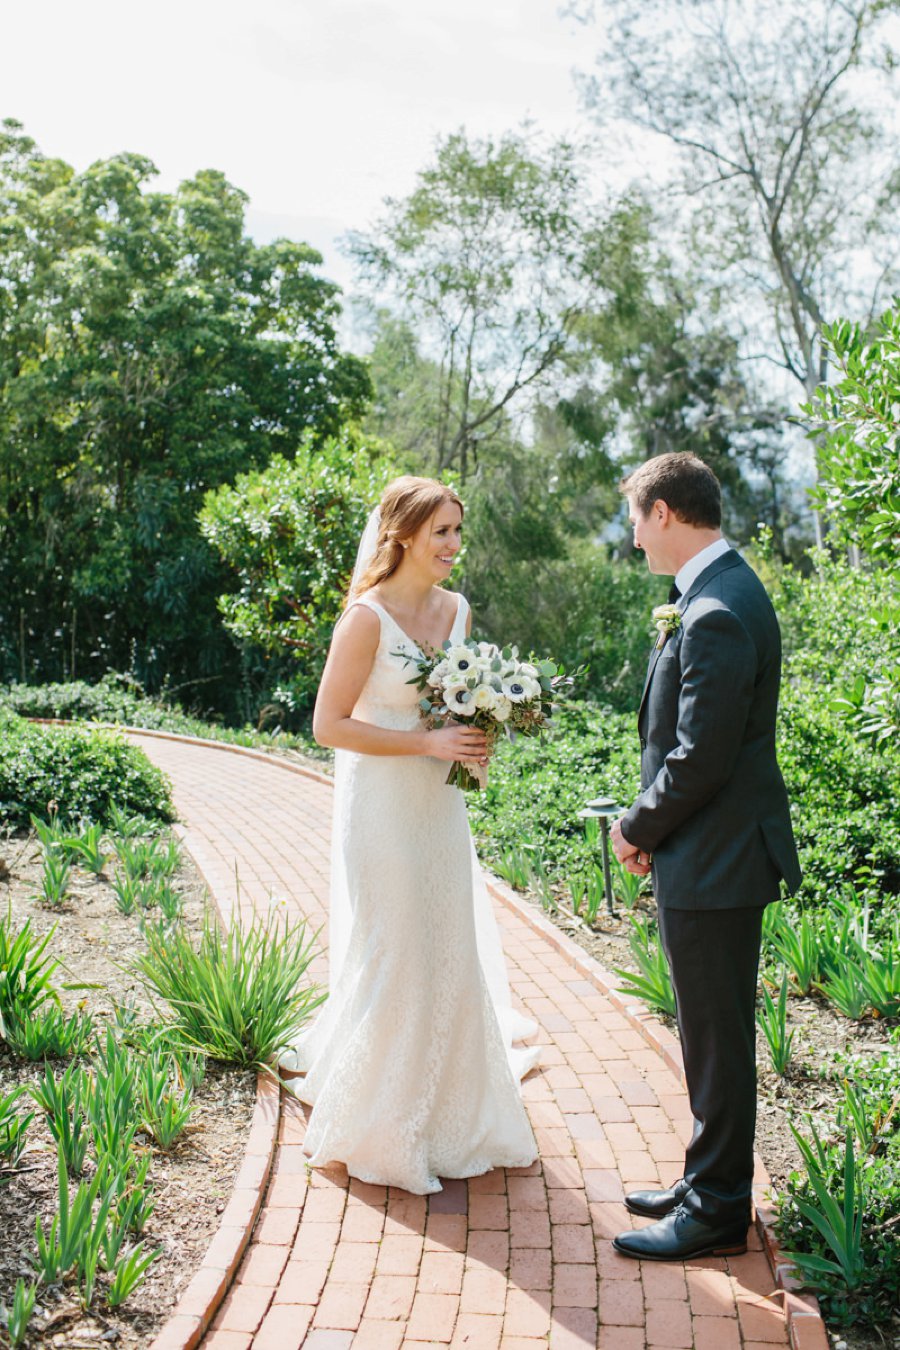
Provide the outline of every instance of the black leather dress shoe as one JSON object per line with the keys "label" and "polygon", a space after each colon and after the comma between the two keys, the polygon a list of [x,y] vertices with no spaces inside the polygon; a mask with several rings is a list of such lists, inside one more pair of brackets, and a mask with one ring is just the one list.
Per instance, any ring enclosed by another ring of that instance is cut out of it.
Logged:
{"label": "black leather dress shoe", "polygon": [[688,1182],[682,1178],[671,1187],[664,1190],[650,1190],[633,1192],[625,1196],[624,1202],[627,1209],[633,1214],[655,1218],[662,1218],[673,1210],[681,1201],[683,1197],[690,1188]]}
{"label": "black leather dress shoe", "polygon": [[707,1256],[727,1256],[741,1254],[746,1251],[748,1221],[713,1227],[695,1218],[679,1205],[669,1214],[657,1222],[641,1229],[620,1234],[613,1241],[614,1248],[625,1256],[643,1260],[678,1261]]}

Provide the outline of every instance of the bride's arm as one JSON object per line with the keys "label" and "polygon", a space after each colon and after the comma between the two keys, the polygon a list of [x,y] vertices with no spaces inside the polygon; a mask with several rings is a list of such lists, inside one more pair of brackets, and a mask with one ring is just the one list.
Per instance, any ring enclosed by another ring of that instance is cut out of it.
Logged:
{"label": "bride's arm", "polygon": [[450,761],[486,755],[485,736],[476,727],[453,725],[436,731],[420,730],[407,731],[384,728],[353,718],[352,713],[371,671],[379,641],[380,627],[378,616],[365,606],[356,606],[345,614],[336,628],[318,692],[313,721],[313,735],[320,745],[367,754],[390,756],[407,755],[425,755]]}

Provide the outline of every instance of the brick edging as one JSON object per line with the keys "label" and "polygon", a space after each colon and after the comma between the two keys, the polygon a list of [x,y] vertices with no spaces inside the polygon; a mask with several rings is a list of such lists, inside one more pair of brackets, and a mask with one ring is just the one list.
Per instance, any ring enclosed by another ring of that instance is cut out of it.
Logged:
{"label": "brick edging", "polygon": [[[685,1079],[679,1040],[645,1008],[626,999],[616,977],[501,880],[484,871],[488,890],[497,900],[539,934],[622,1013],[683,1085]],[[197,1345],[225,1293],[250,1236],[271,1166],[280,1109],[280,1095],[276,1095],[268,1164],[256,1194],[256,1204],[246,1226],[242,1242],[227,1270],[219,1264],[224,1257],[216,1249],[228,1210],[202,1264],[149,1350],[190,1350]],[[787,1329],[793,1350],[813,1350],[830,1345],[817,1299],[810,1293],[799,1294],[791,1263],[776,1240],[774,1212],[767,1195],[772,1183],[759,1155],[755,1153],[756,1179],[753,1189],[755,1224],[783,1302]],[[227,742],[151,729],[110,724],[89,724],[111,726],[128,733],[202,746],[245,755],[333,787],[333,777],[278,756]],[[206,1279],[194,1293],[209,1300],[203,1313],[184,1312],[182,1306],[202,1276]],[[260,1088],[264,1075],[259,1076],[251,1139],[261,1104]],[[67,725],[63,719],[28,719],[39,722]],[[216,1284],[214,1274],[222,1274],[221,1282]],[[211,1252],[216,1262],[207,1264]]]}
{"label": "brick edging", "polygon": [[[556,951],[567,959],[580,976],[594,985],[658,1054],[681,1083],[685,1082],[680,1045],[676,1036],[641,1005],[628,1002],[616,977],[503,881],[485,873],[488,890],[497,900],[545,938]],[[799,1294],[793,1266],[779,1246],[775,1233],[775,1216],[767,1195],[772,1182],[759,1155],[755,1152],[756,1178],[753,1189],[755,1223],[778,1290],[782,1294],[786,1325],[793,1350],[827,1350],[829,1342],[817,1299],[810,1293]]]}
{"label": "brick edging", "polygon": [[272,1169],[280,1115],[280,1086],[269,1073],[260,1072],[257,1077],[256,1101],[242,1164],[235,1181],[230,1199],[222,1214],[218,1228],[197,1269],[180,1296],[172,1312],[150,1345],[149,1350],[194,1350],[209,1327],[230,1286],[250,1240]]}

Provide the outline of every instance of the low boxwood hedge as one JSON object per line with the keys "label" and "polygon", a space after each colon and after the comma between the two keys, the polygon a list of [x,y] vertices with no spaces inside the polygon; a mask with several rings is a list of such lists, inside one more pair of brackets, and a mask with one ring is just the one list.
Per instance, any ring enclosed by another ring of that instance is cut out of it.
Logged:
{"label": "low boxwood hedge", "polygon": [[0,708],[0,821],[15,829],[27,826],[32,814],[45,818],[55,810],[61,820],[74,823],[85,818],[107,825],[111,803],[129,814],[166,822],[174,819],[170,786],[165,775],[119,733],[103,729],[48,727],[36,726]]}

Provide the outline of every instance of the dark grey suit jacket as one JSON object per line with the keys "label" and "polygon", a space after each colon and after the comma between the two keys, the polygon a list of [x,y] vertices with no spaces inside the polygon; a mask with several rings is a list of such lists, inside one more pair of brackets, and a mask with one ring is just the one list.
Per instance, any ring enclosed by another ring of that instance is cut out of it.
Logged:
{"label": "dark grey suit jacket", "polygon": [[642,792],[620,823],[626,840],[652,855],[654,888],[658,904],[680,909],[722,909],[765,905],[779,898],[782,877],[792,893],[799,885],[800,873],[784,783],[776,760],[775,731],[781,660],[780,631],[771,602],[756,574],[732,549],[708,566],[678,602],[682,624],[651,657],[639,717],[642,752]]}

